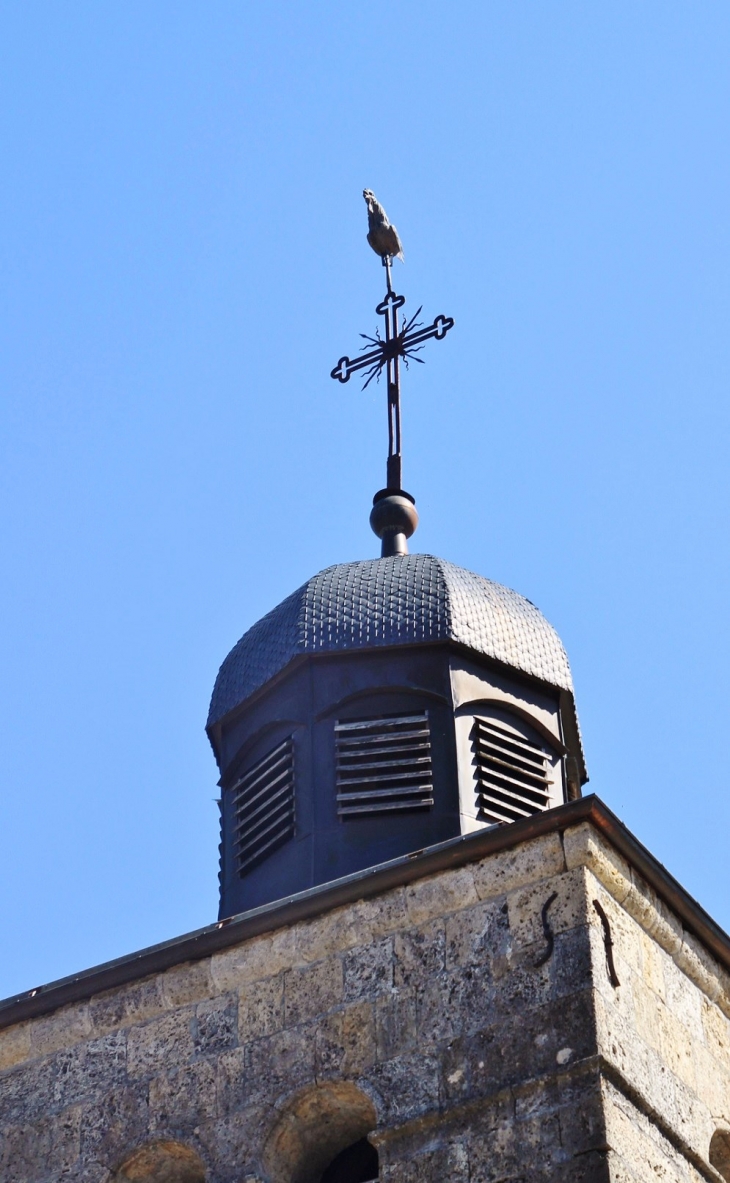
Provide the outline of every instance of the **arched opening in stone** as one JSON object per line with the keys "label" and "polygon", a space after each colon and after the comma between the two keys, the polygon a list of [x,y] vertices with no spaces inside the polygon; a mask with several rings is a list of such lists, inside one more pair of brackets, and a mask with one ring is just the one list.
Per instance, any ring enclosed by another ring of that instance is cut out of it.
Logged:
{"label": "arched opening in stone", "polygon": [[717,1130],[712,1137],[710,1145],[709,1158],[710,1163],[723,1178],[730,1183],[730,1130]]}
{"label": "arched opening in stone", "polygon": [[205,1183],[205,1168],[199,1156],[190,1148],[182,1143],[171,1141],[157,1141],[146,1144],[134,1151],[123,1163],[114,1177],[115,1183]]}
{"label": "arched opening in stone", "polygon": [[345,1183],[365,1183],[378,1175],[327,1174],[328,1170],[335,1171],[336,1161],[345,1152],[352,1152],[353,1170],[357,1169],[357,1161],[369,1153],[362,1144],[376,1125],[376,1113],[372,1100],[354,1085],[346,1082],[330,1082],[307,1089],[294,1097],[281,1113],[267,1140],[263,1155],[263,1164],[271,1183]]}
{"label": "arched opening in stone", "polygon": [[377,1149],[365,1137],[340,1152],[322,1174],[320,1183],[377,1183],[379,1175],[379,1161]]}

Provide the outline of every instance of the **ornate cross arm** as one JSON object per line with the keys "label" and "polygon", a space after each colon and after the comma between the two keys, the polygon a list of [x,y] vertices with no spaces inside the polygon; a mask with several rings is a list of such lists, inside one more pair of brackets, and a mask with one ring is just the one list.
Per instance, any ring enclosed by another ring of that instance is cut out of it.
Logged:
{"label": "ornate cross arm", "polygon": [[[392,337],[382,340],[378,332],[375,338],[362,336],[375,346],[357,358],[351,359],[347,356],[341,357],[331,373],[331,377],[343,383],[347,382],[352,374],[363,369],[372,370],[364,385],[367,386],[374,376],[378,376],[389,362],[402,358],[407,364],[409,359],[422,361],[413,355],[420,350],[422,343],[433,337],[441,341],[454,324],[454,318],[438,315],[430,326],[423,328],[416,319],[420,312],[420,307],[412,319],[404,324],[403,330]],[[396,297],[396,301],[388,302],[396,307],[400,307],[405,302],[403,297]],[[377,310],[382,315],[387,315],[386,309],[381,304]]]}
{"label": "ornate cross arm", "polygon": [[387,290],[384,298],[376,308],[376,312],[384,321],[384,336],[377,328],[374,336],[359,334],[367,342],[362,348],[360,356],[353,359],[346,355],[340,358],[330,375],[341,383],[347,383],[354,372],[365,371],[364,390],[374,378],[379,379],[382,372],[386,370],[389,451],[387,462],[387,491],[402,495],[400,360],[408,367],[409,360],[422,361],[417,355],[430,337],[441,341],[454,324],[453,318],[440,315],[426,328],[417,320],[421,312],[420,307],[410,319],[404,318],[402,326],[399,322],[399,311],[405,303],[405,297],[394,292],[391,279],[391,256],[386,254],[381,258],[386,271]]}

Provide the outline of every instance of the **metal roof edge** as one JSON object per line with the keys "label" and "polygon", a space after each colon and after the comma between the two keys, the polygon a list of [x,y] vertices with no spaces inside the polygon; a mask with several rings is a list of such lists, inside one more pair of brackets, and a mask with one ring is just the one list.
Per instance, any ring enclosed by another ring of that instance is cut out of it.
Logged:
{"label": "metal roof edge", "polygon": [[354,656],[370,657],[374,654],[411,652],[416,648],[449,648],[454,652],[482,661],[495,670],[556,695],[568,695],[574,703],[575,698],[574,691],[560,686],[543,678],[474,648],[469,642],[450,637],[438,637],[417,642],[401,641],[351,649],[302,650],[292,656],[280,670],[225,713],[212,722],[208,721],[204,727],[212,744],[211,733],[224,724],[228,724],[252,704],[258,701],[274,688],[299,665],[308,661],[348,660]]}
{"label": "metal roof edge", "polygon": [[595,794],[517,822],[472,832],[227,919],[189,933],[0,1001],[0,1029],[56,1009],[189,961],[198,960],[249,939],[337,908],[454,867],[458,867],[550,833],[561,832],[584,821],[590,822],[632,866],[726,969],[730,970],[730,937]]}

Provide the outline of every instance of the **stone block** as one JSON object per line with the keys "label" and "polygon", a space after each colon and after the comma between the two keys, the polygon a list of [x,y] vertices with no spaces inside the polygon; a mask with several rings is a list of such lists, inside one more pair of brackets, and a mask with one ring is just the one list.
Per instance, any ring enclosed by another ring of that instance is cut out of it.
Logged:
{"label": "stone block", "polygon": [[480,899],[493,899],[521,887],[560,874],[567,869],[560,834],[548,834],[504,851],[491,855],[471,866],[475,888]]}
{"label": "stone block", "polygon": [[284,1026],[284,974],[280,975],[250,984],[240,990],[238,1008],[238,1028],[239,1038],[242,1043],[271,1034]]}
{"label": "stone block", "polygon": [[647,1106],[661,1112],[670,1120],[675,1106],[675,1096],[671,1074],[661,1061],[658,1051],[647,1044],[640,1036],[635,1026],[606,1001],[602,995],[597,993],[594,997],[596,1016],[598,1051],[637,1091],[645,1100]]}
{"label": "stone block", "polygon": [[299,1027],[285,1029],[272,1035],[252,1042],[246,1046],[247,1085],[251,1102],[272,1104],[282,1097],[288,1096],[303,1086],[314,1082],[316,1074],[315,1065],[316,1023],[309,1023]]}
{"label": "stone block", "polygon": [[389,891],[382,895],[359,901],[352,909],[353,916],[367,926],[373,940],[392,934],[407,927],[409,923],[409,917],[406,899],[406,888],[400,887]]}
{"label": "stone block", "polygon": [[730,1069],[727,1063],[718,1063],[703,1044],[694,1042],[692,1052],[697,1095],[704,1105],[716,1119],[730,1126]]}
{"label": "stone block", "polygon": [[249,1106],[246,1110],[200,1124],[195,1133],[195,1146],[204,1161],[215,1166],[206,1176],[206,1183],[245,1183],[260,1180],[259,1166],[255,1158],[255,1147],[261,1143],[262,1129],[271,1124],[272,1118],[270,1110],[261,1106]]}
{"label": "stone block", "polygon": [[182,1006],[204,1000],[214,993],[214,986],[211,973],[211,959],[207,958],[199,961],[189,962],[170,968],[161,975],[159,980],[165,1004],[169,1008]]}
{"label": "stone block", "polygon": [[537,1076],[515,1087],[512,1091],[514,1102],[514,1116],[517,1121],[543,1114],[557,1113],[564,1109],[577,1109],[590,1101],[600,1107],[602,1099],[600,1071],[597,1058],[590,1058],[546,1076]]}
{"label": "stone block", "polygon": [[707,998],[703,997],[701,1003],[701,1010],[703,1038],[711,1055],[730,1070],[730,1021],[717,1005],[710,1002]]}
{"label": "stone block", "polygon": [[23,1022],[0,1031],[0,1072],[12,1067],[28,1058],[30,1054],[31,1040],[31,1030],[32,1024],[28,1022]]}
{"label": "stone block", "polygon": [[618,1067],[622,1078],[640,1098],[647,1111],[659,1114],[664,1122],[673,1128],[677,1136],[681,1138],[698,1153],[704,1154],[709,1144],[710,1115],[708,1109],[694,1090],[671,1070],[662,1051],[646,1045],[635,1030],[607,1011],[602,1001],[597,999],[597,1015],[601,1048],[607,1059]]}
{"label": "stone block", "polygon": [[[525,1161],[520,1145],[516,1137],[515,1124],[504,1121],[495,1127],[489,1128],[488,1132],[472,1129],[468,1140],[469,1178],[470,1183],[511,1183],[529,1179],[531,1183],[535,1176],[534,1170],[527,1175],[528,1165]],[[544,1155],[539,1160],[544,1163]]]}
{"label": "stone block", "polygon": [[515,1125],[515,1151],[523,1171],[534,1164],[538,1171],[549,1163],[554,1166],[563,1164],[571,1155],[568,1147],[563,1145],[560,1119],[561,1113],[539,1115]]}
{"label": "stone block", "polygon": [[702,1019],[703,1003],[703,995],[676,964],[668,959],[664,973],[666,1006],[676,1020],[682,1026],[692,1039],[702,1042],[704,1038],[704,1031]]}
{"label": "stone block", "polygon": [[361,1001],[326,1016],[317,1027],[315,1047],[315,1069],[318,1082],[324,1079],[351,1079],[361,1076],[377,1059],[376,1044],[375,1010],[373,1002]]}
{"label": "stone block", "polygon": [[514,1088],[538,1076],[554,1073],[595,1054],[596,1048],[591,991],[582,993],[527,1013],[514,1012],[477,1031],[453,1040],[443,1053],[442,1062],[444,1099],[450,1104],[469,1099],[488,1096],[506,1088]]}
{"label": "stone block", "polygon": [[338,909],[297,925],[296,930],[297,963],[318,961],[346,952],[356,946],[363,946],[387,936],[409,925],[404,889],[400,888],[369,899],[361,900],[350,906]]}
{"label": "stone block", "polygon": [[392,991],[377,998],[375,1008],[377,1056],[378,1060],[387,1060],[411,1051],[416,1045],[418,1036],[416,1018],[416,1001],[414,991],[401,987],[395,987]]}
{"label": "stone block", "polygon": [[527,950],[527,955],[513,961],[501,978],[495,978],[494,989],[487,991],[483,980],[477,975],[473,978],[468,1009],[471,1028],[481,1024],[486,1018],[490,1023],[501,1018],[509,1019],[517,1013],[525,1014],[549,1004],[555,992],[553,976],[556,967],[549,962],[536,966],[533,954],[538,950]]}
{"label": "stone block", "polygon": [[451,1040],[461,1033],[469,1016],[469,998],[472,987],[472,971],[444,973],[425,983],[416,993],[416,1013],[419,1046],[425,1048]]}
{"label": "stone block", "polygon": [[631,868],[624,858],[606,842],[590,823],[585,822],[564,831],[563,840],[566,865],[569,870],[582,866],[588,867],[618,903],[623,903],[632,888]]}
{"label": "stone block", "polygon": [[721,988],[715,960],[694,936],[685,930],[681,947],[675,956],[676,963],[687,975],[706,995],[711,1001],[715,1001],[719,996]]}
{"label": "stone block", "polygon": [[217,1105],[218,1115],[224,1117],[242,1110],[249,1102],[252,1094],[260,1091],[260,1082],[256,1082],[254,1089],[250,1085],[251,1073],[247,1048],[240,1047],[218,1057],[216,1061],[217,1083]]}
{"label": "stone block", "polygon": [[683,936],[683,931],[681,923],[678,918],[660,898],[657,902],[657,917],[651,934],[652,938],[670,957],[674,957],[681,947]]}
{"label": "stone block", "polygon": [[340,908],[296,925],[296,959],[293,964],[309,963],[331,958],[357,945],[365,945],[372,939],[372,933],[368,917],[362,908],[357,906]]}
{"label": "stone block", "polygon": [[587,875],[587,890],[590,922],[599,934],[602,941],[604,936],[602,923],[594,907],[594,900],[598,899],[608,920],[613,946],[613,955],[619,979],[623,983],[626,973],[621,972],[621,966],[627,967],[639,976],[643,975],[643,931],[636,920],[630,916],[596,877]]}
{"label": "stone block", "polygon": [[698,1095],[681,1080],[676,1080],[674,1092],[675,1096],[676,1121],[675,1128],[677,1135],[699,1157],[706,1158],[711,1137],[715,1127],[712,1115]]}
{"label": "stone block", "polygon": [[730,973],[723,966],[717,965],[718,993],[715,1001],[720,1010],[730,1018]]}
{"label": "stone block", "polygon": [[589,927],[589,936],[593,969],[593,981],[595,989],[611,1012],[617,1014],[625,1024],[632,1026],[634,1022],[634,1000],[635,984],[641,981],[640,977],[618,954],[614,945],[614,969],[617,971],[620,985],[616,987],[611,977],[608,957],[604,939],[603,929],[597,918]]}
{"label": "stone block", "polygon": [[561,1144],[571,1158],[596,1152],[600,1153],[606,1151],[606,1126],[600,1089],[597,1087],[589,1089],[584,1088],[583,1095],[577,1095],[578,1090],[573,1090],[572,1103],[562,1105],[557,1111]]}
{"label": "stone block", "polygon": [[73,1176],[73,1183],[117,1183],[117,1180],[109,1169],[104,1165],[94,1161],[90,1161],[79,1166]]}
{"label": "stone block", "polygon": [[417,1055],[403,1056],[379,1063],[372,1068],[366,1076],[375,1088],[383,1101],[382,1118],[386,1124],[395,1124],[409,1121],[439,1109],[439,1062],[435,1055]]}
{"label": "stone block", "polygon": [[654,1183],[658,1179],[665,1180],[669,1183],[686,1183],[699,1178],[693,1170],[692,1165],[664,1135],[658,1125],[608,1081],[604,1085],[607,1141],[620,1161],[629,1165],[638,1183]]}
{"label": "stone block", "polygon": [[478,901],[471,867],[463,867],[438,874],[412,883],[405,888],[406,903],[409,919],[412,924],[419,925],[435,918],[460,911]]}
{"label": "stone block", "polygon": [[490,976],[502,976],[502,971],[511,956],[513,941],[507,902],[500,898],[480,903],[448,918],[445,923],[445,963],[447,967],[478,967]]}
{"label": "stone block", "polygon": [[52,1082],[53,1060],[25,1060],[6,1071],[0,1077],[0,1128],[32,1124],[36,1120],[57,1110],[58,1106],[50,1095],[50,1086]]}
{"label": "stone block", "polygon": [[131,1025],[159,1015],[165,1010],[166,1006],[159,977],[152,977],[94,996],[88,1008],[94,1031],[101,1034],[119,1027]]}
{"label": "stone block", "polygon": [[298,962],[295,927],[278,930],[272,934],[258,937],[214,955],[211,959],[210,970],[215,990],[222,993],[240,989],[244,985],[257,980],[274,976]]}
{"label": "stone block", "polygon": [[467,1147],[463,1142],[443,1140],[433,1137],[412,1141],[407,1153],[400,1152],[398,1157],[381,1165],[380,1178],[383,1183],[442,1183],[447,1180],[451,1183],[469,1183],[469,1164]]}
{"label": "stone block", "polygon": [[114,1164],[120,1161],[129,1148],[143,1143],[147,1138],[149,1130],[149,1117],[147,1089],[123,1082],[109,1090],[97,1103],[84,1107],[81,1125],[81,1149],[83,1160]]}
{"label": "stone block", "polygon": [[284,994],[285,1022],[287,1026],[293,1026],[326,1012],[343,1000],[343,963],[335,957],[316,964],[287,972],[284,979]]}
{"label": "stone block", "polygon": [[48,1065],[43,1091],[47,1103],[60,1109],[79,1103],[96,1103],[111,1090],[124,1082],[127,1066],[127,1051],[126,1036],[123,1031],[117,1031],[75,1046],[52,1057]]}
{"label": "stone block", "polygon": [[626,1021],[633,1026],[637,1035],[644,1043],[658,1052],[661,1050],[661,1032],[660,1009],[666,1009],[666,1004],[644,986],[643,982],[638,980],[632,984],[632,995],[633,1009]]}
{"label": "stone block", "polygon": [[344,1001],[353,1001],[366,998],[371,998],[393,987],[394,961],[393,940],[389,937],[366,945],[353,948],[343,957],[344,983]]}
{"label": "stone block", "polygon": [[394,942],[395,963],[394,968],[394,984],[399,987],[417,989],[444,969],[446,954],[446,938],[444,921],[440,919],[395,935]]}
{"label": "stone block", "polygon": [[[550,982],[550,995],[554,998],[560,998],[589,988],[594,984],[595,968],[595,958],[593,940],[594,931],[590,925],[559,932],[555,937],[552,956],[546,964]],[[541,945],[531,947],[533,952],[544,954],[544,941]],[[599,956],[602,960],[606,959],[602,946]]]}
{"label": "stone block", "polygon": [[35,1056],[48,1055],[72,1046],[88,1038],[91,1032],[91,1024],[88,1005],[84,1003],[63,1008],[47,1016],[40,1017],[31,1025],[31,1044],[30,1055]]}
{"label": "stone block", "polygon": [[[43,1183],[51,1177],[55,1180],[76,1178],[80,1148],[81,1108],[75,1107],[66,1111],[52,1120],[44,1119],[32,1124],[15,1127],[5,1131],[0,1139],[0,1178],[5,1183]],[[51,1167],[53,1175],[48,1174]]]}
{"label": "stone block", "polygon": [[605,1151],[593,1151],[574,1160],[561,1164],[552,1172],[544,1174],[544,1183],[578,1183],[619,1183],[610,1161],[610,1154]]}
{"label": "stone block", "polygon": [[659,999],[666,1002],[665,969],[671,963],[667,953],[662,948],[658,946],[654,938],[642,933],[641,942],[642,977],[645,984]]}
{"label": "stone block", "polygon": [[545,943],[542,918],[543,910],[554,894],[555,898],[547,909],[546,918],[552,931],[555,935],[588,923],[590,904],[584,867],[579,867],[559,877],[546,880],[516,890],[507,897],[509,924],[513,942],[515,947]]}
{"label": "stone block", "polygon": [[643,879],[634,868],[631,868],[631,889],[623,901],[622,906],[647,934],[652,934],[660,920],[659,898],[656,893]]}
{"label": "stone block", "polygon": [[149,1084],[149,1103],[150,1129],[159,1136],[165,1132],[192,1130],[201,1123],[216,1117],[216,1094],[217,1074],[215,1062],[207,1060],[200,1060],[152,1078]]}
{"label": "stone block", "polygon": [[131,1077],[143,1077],[157,1075],[162,1070],[168,1070],[186,1063],[195,1055],[196,1048],[193,1030],[194,1010],[191,1006],[172,1012],[130,1030],[128,1040],[128,1072]]}
{"label": "stone block", "polygon": [[233,993],[199,1003],[195,1008],[194,1018],[191,1027],[196,1055],[208,1056],[217,1054],[231,1049],[238,1045],[238,996]]}

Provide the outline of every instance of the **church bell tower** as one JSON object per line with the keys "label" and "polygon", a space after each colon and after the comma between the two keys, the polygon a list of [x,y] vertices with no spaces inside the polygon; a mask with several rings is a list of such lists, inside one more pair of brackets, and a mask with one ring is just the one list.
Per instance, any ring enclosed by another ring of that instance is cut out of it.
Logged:
{"label": "church bell tower", "polygon": [[368,189],[369,241],[385,267],[384,326],[354,361],[342,356],[331,375],[342,383],[361,370],[367,382],[385,374],[389,433],[386,485],[375,497],[370,522],[381,543],[381,556],[333,565],[310,579],[246,632],[223,662],[212,694],[208,730],[221,773],[220,919],[204,927],[0,1002],[0,1181],[7,1183],[526,1183],[730,1183],[730,939],[596,796],[580,796],[585,773],[568,662],[559,638],[537,608],[520,594],[439,558],[407,551],[418,522],[414,499],[401,485],[400,363],[453,326],[449,318],[398,320],[405,299],[393,290],[391,270],[401,239]]}
{"label": "church bell tower", "polygon": [[400,239],[371,190],[366,190],[370,244],[383,261],[387,291],[375,310],[384,323],[357,358],[341,357],[330,375],[342,383],[360,370],[366,384],[385,376],[389,445],[385,487],[375,495],[369,521],[381,542],[381,557],[334,565],[314,576],[245,633],[223,662],[214,687],[207,728],[221,774],[220,918],[348,876],[395,858],[481,828],[510,824],[579,797],[586,777],[568,661],[558,635],[535,606],[516,592],[434,556],[408,553],[408,541],[419,523],[414,498],[402,488],[401,363],[415,357],[428,339],[442,340],[455,322],[441,315],[425,328],[416,315],[399,319],[406,298],[393,290],[392,259],[400,253]]}

